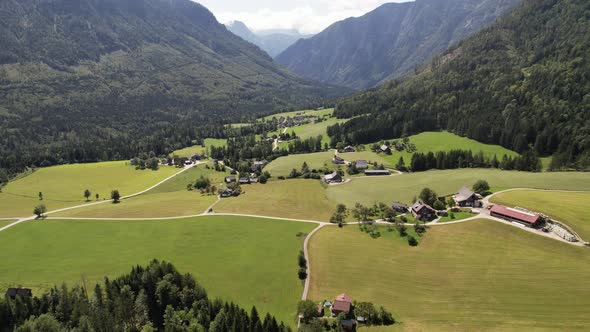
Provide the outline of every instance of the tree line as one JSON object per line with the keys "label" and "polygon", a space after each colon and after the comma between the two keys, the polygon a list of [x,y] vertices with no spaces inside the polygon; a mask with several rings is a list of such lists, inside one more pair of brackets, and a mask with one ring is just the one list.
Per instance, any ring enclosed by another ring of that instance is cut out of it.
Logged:
{"label": "tree line", "polygon": [[[432,169],[448,169],[471,168],[497,168],[505,170],[513,170],[535,172],[540,172],[543,168],[540,160],[534,151],[528,151],[520,156],[511,156],[505,155],[499,160],[495,155],[492,157],[485,156],[482,151],[474,154],[471,150],[452,150],[444,151],[423,153],[417,152],[412,155],[410,166],[411,171],[424,171]],[[400,159],[397,167],[404,171],[405,165],[403,159]]]}

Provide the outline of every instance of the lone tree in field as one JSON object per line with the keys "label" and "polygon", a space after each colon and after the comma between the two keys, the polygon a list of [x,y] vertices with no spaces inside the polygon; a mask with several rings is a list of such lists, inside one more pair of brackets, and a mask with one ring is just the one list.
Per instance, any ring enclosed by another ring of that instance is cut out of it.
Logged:
{"label": "lone tree in field", "polygon": [[99,196],[98,192],[95,196],[95,197],[98,202],[99,198]]}
{"label": "lone tree in field", "polygon": [[478,180],[473,186],[473,191],[477,193],[482,195],[489,191],[490,189],[490,187],[487,181],[483,180]]}
{"label": "lone tree in field", "polygon": [[424,188],[421,192],[419,196],[419,199],[423,202],[431,206],[432,206],[437,199],[437,195],[432,189],[428,188]]}
{"label": "lone tree in field", "polygon": [[90,201],[89,200],[91,196],[91,193],[89,189],[86,189],[84,192],[84,196],[86,199],[86,201]]}
{"label": "lone tree in field", "polygon": [[34,213],[37,217],[38,218],[42,218],[43,216],[47,211],[47,209],[45,205],[41,204],[34,208]]}
{"label": "lone tree in field", "polygon": [[121,198],[120,194],[118,190],[113,190],[111,193],[111,199],[112,199],[114,204],[119,203]]}
{"label": "lone tree in field", "polygon": [[41,200],[42,202],[43,198],[43,193],[41,192],[38,193],[39,200]]}

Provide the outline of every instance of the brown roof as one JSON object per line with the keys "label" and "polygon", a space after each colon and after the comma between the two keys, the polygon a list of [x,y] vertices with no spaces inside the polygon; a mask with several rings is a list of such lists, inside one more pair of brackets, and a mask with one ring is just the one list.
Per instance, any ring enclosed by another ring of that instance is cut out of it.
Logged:
{"label": "brown roof", "polygon": [[340,301],[352,303],[352,297],[344,293],[342,294],[341,294],[336,297],[336,301]]}
{"label": "brown roof", "polygon": [[416,213],[420,213],[423,209],[427,209],[433,212],[436,212],[433,208],[426,204],[420,201],[418,201],[412,206],[412,210]]}
{"label": "brown roof", "polygon": [[351,302],[348,302],[336,300],[332,303],[332,311],[345,312],[349,312],[351,307]]}
{"label": "brown roof", "polygon": [[536,223],[540,220],[540,216],[537,214],[527,212],[509,208],[501,205],[496,205],[491,208],[490,213],[494,213],[521,221],[532,224]]}

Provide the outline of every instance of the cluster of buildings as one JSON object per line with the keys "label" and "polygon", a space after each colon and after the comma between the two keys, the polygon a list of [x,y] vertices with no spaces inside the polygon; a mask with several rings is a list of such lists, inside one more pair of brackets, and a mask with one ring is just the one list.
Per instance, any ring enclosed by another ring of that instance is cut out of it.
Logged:
{"label": "cluster of buildings", "polygon": [[[346,294],[339,294],[334,301],[326,301],[322,302],[317,305],[317,317],[323,317],[326,310],[331,310],[331,317],[336,317],[342,313],[348,316],[353,312],[353,301],[352,297]],[[346,330],[354,330],[359,320],[360,322],[365,320],[361,317],[357,317],[357,319],[352,319],[342,320],[341,323],[342,327]]]}

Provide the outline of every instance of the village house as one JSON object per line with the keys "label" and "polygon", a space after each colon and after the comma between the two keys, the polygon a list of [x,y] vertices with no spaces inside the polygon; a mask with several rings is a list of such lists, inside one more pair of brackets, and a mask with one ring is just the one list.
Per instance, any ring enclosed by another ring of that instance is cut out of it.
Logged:
{"label": "village house", "polygon": [[349,145],[350,146],[347,146],[342,150],[347,153],[354,152],[355,152],[355,148]]}
{"label": "village house", "polygon": [[380,148],[380,150],[381,152],[389,155],[393,153],[392,152],[390,146],[386,145],[382,145]]}
{"label": "village house", "polygon": [[333,172],[333,173],[325,175],[324,177],[324,181],[329,184],[334,183],[341,183],[343,180],[342,176],[337,172]]}
{"label": "village house", "polygon": [[336,297],[336,298],[332,303],[331,311],[333,316],[336,316],[342,313],[348,314],[352,308],[352,299],[349,295],[345,294],[341,294]]}
{"label": "village house", "polygon": [[6,294],[6,296],[13,300],[18,296],[25,297],[32,297],[32,290],[28,288],[8,288]]}
{"label": "village house", "polygon": [[392,205],[392,209],[397,212],[403,213],[407,213],[408,211],[408,205],[398,202],[394,202]]}
{"label": "village house", "polygon": [[420,220],[431,220],[435,219],[436,215],[436,210],[433,209],[433,208],[426,204],[420,201],[417,201],[411,208],[412,215],[417,219]]}
{"label": "village house", "polygon": [[333,160],[332,161],[333,164],[340,165],[344,165],[346,163],[344,159],[338,156],[334,156]]}
{"label": "village house", "polygon": [[238,181],[240,185],[241,184],[250,184],[250,179],[247,177],[240,177]]}
{"label": "village house", "polygon": [[227,183],[231,183],[236,182],[236,176],[234,175],[230,175],[225,178],[225,182]]}
{"label": "village house", "polygon": [[369,166],[366,160],[357,160],[356,163],[356,169],[359,170],[367,170]]}
{"label": "village house", "polygon": [[197,154],[193,154],[195,155],[191,156],[191,160],[194,161],[198,161],[203,159],[203,155]]}
{"label": "village house", "polygon": [[496,217],[512,222],[516,222],[525,226],[534,228],[540,226],[542,219],[540,215],[532,212],[514,208],[509,208],[505,206],[499,205],[494,205],[490,210],[490,215]]}
{"label": "village house", "polygon": [[387,176],[391,175],[391,171],[389,170],[366,170],[365,173],[366,176]]}
{"label": "village house", "polygon": [[462,207],[476,207],[476,208],[481,206],[480,202],[481,196],[475,193],[464,186],[460,189],[458,193],[452,196],[457,206]]}
{"label": "village house", "polygon": [[221,189],[219,193],[221,198],[225,198],[232,197],[233,195],[233,190],[229,188]]}
{"label": "village house", "polygon": [[261,171],[268,163],[268,161],[267,160],[264,160],[260,161],[256,161],[252,163],[251,167],[251,171],[254,172]]}

